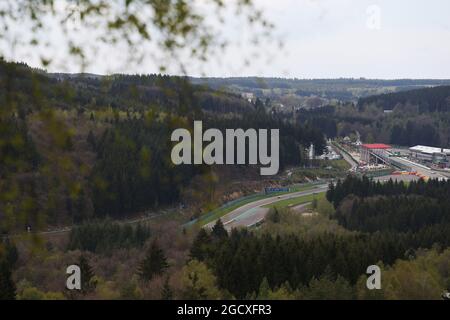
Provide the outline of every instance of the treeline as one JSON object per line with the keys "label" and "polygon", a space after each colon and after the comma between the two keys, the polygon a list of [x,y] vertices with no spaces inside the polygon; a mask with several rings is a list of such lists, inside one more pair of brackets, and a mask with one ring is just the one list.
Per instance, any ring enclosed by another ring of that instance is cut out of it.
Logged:
{"label": "treeline", "polygon": [[0,60],[0,103],[5,104],[13,100],[17,113],[23,117],[32,112],[47,107],[53,109],[76,110],[82,112],[97,110],[109,107],[115,110],[127,111],[132,110],[142,112],[151,107],[173,112],[186,113],[195,109],[202,109],[217,112],[243,112],[252,108],[251,104],[236,95],[198,85],[193,85],[188,78],[157,74],[143,75],[123,75],[101,76],[89,74],[51,74],[41,70],[35,70],[22,63],[11,63]]}
{"label": "treeline", "polygon": [[326,196],[328,201],[330,201],[336,209],[344,198],[352,194],[362,198],[371,197],[377,195],[391,196],[406,195],[420,195],[438,200],[442,203],[447,200],[450,194],[450,180],[445,180],[431,179],[426,182],[421,179],[416,181],[412,181],[407,184],[403,183],[403,181],[394,181],[391,179],[385,183],[381,183],[380,181],[375,181],[365,176],[361,178],[354,176],[348,176],[344,181],[339,180],[335,183],[330,183]]}
{"label": "treeline", "polygon": [[450,201],[444,201],[440,202],[436,199],[422,196],[409,195],[411,196],[374,197],[368,198],[350,198],[336,210],[335,217],[341,225],[350,230],[358,230],[366,232],[373,232],[381,230],[387,230],[403,232],[413,231],[417,231],[427,226],[446,224],[450,224]]}
{"label": "treeline", "polygon": [[355,97],[353,92],[349,90],[320,90],[322,91],[314,90],[307,90],[301,89],[295,91],[295,94],[302,97],[307,97],[316,95],[320,95],[321,97],[325,97],[329,99],[336,99],[342,101],[350,101],[354,99]]}
{"label": "treeline", "polygon": [[[296,79],[261,77],[231,77],[227,78],[191,78],[191,82],[199,84],[207,84],[215,88],[232,87],[238,86],[253,91],[257,89],[273,89],[277,88],[284,89],[297,89],[302,96],[304,94],[309,95],[313,93],[317,95],[328,94],[335,94],[338,98],[340,94],[344,97],[351,95],[354,97],[361,96],[361,91],[375,91],[375,89],[386,87],[397,87],[398,90],[403,90],[406,88],[412,88],[442,85],[448,85],[449,80],[417,79],[379,80],[373,79],[349,78],[327,79]],[[360,89],[356,94],[354,88]]]}
{"label": "treeline", "polygon": [[450,226],[450,181],[440,181],[436,179],[425,182],[421,180],[411,182],[407,185],[402,182],[395,182],[391,180],[386,183],[375,182],[365,177],[361,179],[354,177],[347,177],[343,182],[339,181],[335,185],[331,184],[326,197],[337,209],[334,216],[342,226],[348,229],[369,232],[381,231],[418,232],[425,228],[435,226]]}
{"label": "treeline", "polygon": [[204,230],[200,231],[191,248],[191,258],[205,262],[213,271],[221,288],[227,290],[237,298],[247,298],[255,296],[265,278],[272,290],[283,285],[293,289],[302,288],[310,284],[312,279],[317,279],[326,276],[334,280],[343,278],[353,285],[357,282],[358,278],[366,272],[367,266],[381,262],[387,265],[394,263],[396,259],[407,258],[418,248],[429,248],[436,244],[446,247],[450,245],[450,225],[437,225],[430,227],[424,228],[417,232],[398,233],[385,231],[368,234],[336,235],[327,233],[311,237],[303,237],[295,234],[275,237],[268,234],[260,236],[246,230],[233,230],[230,235],[219,231],[217,225],[210,234]]}
{"label": "treeline", "polygon": [[95,253],[110,253],[115,249],[128,249],[134,247],[142,247],[151,234],[150,229],[146,226],[139,223],[134,226],[127,224],[121,224],[116,222],[106,221],[95,221],[93,222],[86,222],[73,228],[70,232],[67,248],[69,250],[76,250],[89,251]]}
{"label": "treeline", "polygon": [[224,113],[231,112],[244,112],[252,107],[249,103],[238,96],[226,92],[214,90],[200,86],[192,85],[187,78],[153,74],[154,75],[117,75],[105,77],[86,77],[80,76],[72,78],[59,76],[60,86],[68,88],[73,93],[68,108],[74,105],[79,105],[88,110],[94,110],[109,106],[116,110],[130,110],[145,111],[149,106],[157,107],[174,112],[185,112],[194,108]]}
{"label": "treeline", "polygon": [[442,146],[448,143],[445,138],[441,138],[437,129],[436,125],[429,123],[416,122],[411,120],[406,122],[404,125],[400,124],[395,124],[392,129],[390,136],[390,143],[397,145],[406,146],[421,145]]}
{"label": "treeline", "polygon": [[386,110],[391,110],[400,104],[404,105],[406,104],[417,105],[420,113],[431,112],[446,112],[450,111],[450,102],[448,98],[450,97],[450,86],[439,86],[431,88],[426,88],[385,94],[359,98],[358,105],[361,109],[366,105],[373,104]]}

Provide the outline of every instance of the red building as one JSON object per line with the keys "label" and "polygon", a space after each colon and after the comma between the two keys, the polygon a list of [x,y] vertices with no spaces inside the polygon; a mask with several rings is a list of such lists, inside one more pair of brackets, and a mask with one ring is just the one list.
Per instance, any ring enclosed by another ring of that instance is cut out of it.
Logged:
{"label": "red building", "polygon": [[380,155],[381,156],[387,156],[387,150],[392,148],[391,147],[391,146],[384,144],[362,144],[360,147],[360,151],[361,161],[367,163],[375,162],[376,163],[378,162],[376,158],[377,157],[371,156],[371,153]]}

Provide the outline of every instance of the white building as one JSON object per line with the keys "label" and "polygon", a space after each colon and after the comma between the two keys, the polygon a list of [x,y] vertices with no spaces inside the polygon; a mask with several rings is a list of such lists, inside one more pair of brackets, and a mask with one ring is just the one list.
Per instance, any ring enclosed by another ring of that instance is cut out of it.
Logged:
{"label": "white building", "polygon": [[449,161],[450,157],[450,149],[446,149],[442,148],[418,145],[413,147],[409,148],[411,158],[421,161],[439,164],[442,166],[448,166]]}
{"label": "white building", "polygon": [[251,103],[253,99],[254,100],[255,97],[253,93],[251,92],[243,92],[242,94],[241,92],[241,97],[245,99],[250,103]]}

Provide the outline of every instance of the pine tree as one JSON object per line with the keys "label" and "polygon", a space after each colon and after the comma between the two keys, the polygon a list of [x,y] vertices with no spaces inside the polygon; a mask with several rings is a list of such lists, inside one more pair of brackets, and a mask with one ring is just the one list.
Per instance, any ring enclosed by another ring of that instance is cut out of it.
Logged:
{"label": "pine tree", "polygon": [[159,275],[163,273],[168,267],[167,259],[162,249],[160,248],[155,239],[152,243],[151,246],[147,252],[146,256],[139,266],[138,271],[139,276],[144,280],[147,281],[151,280],[155,275]]}
{"label": "pine tree", "polygon": [[192,244],[190,252],[190,257],[197,260],[202,261],[206,259],[208,255],[209,247],[211,244],[211,238],[210,236],[204,228],[202,228],[197,235]]}
{"label": "pine tree", "polygon": [[264,277],[259,287],[258,294],[258,299],[262,300],[267,299],[268,299],[271,290],[270,286],[266,277]]}
{"label": "pine tree", "polygon": [[88,134],[87,139],[86,139],[90,146],[94,149],[96,148],[96,140],[94,135],[91,129]]}
{"label": "pine tree", "polygon": [[83,255],[81,255],[78,262],[78,265],[80,269],[81,273],[81,293],[86,294],[94,291],[96,287],[97,283],[93,278],[95,274],[94,273],[91,266],[89,264],[87,258]]}
{"label": "pine tree", "polygon": [[161,299],[164,300],[172,300],[173,298],[173,293],[169,283],[169,277],[166,277],[162,288],[161,295]]}
{"label": "pine tree", "polygon": [[11,276],[11,272],[10,267],[7,262],[0,262],[0,300],[15,300],[16,298],[16,288]]}
{"label": "pine tree", "polygon": [[334,183],[332,182],[329,183],[328,191],[326,193],[326,198],[329,202],[333,202],[334,198],[334,194],[335,190]]}
{"label": "pine tree", "polygon": [[272,222],[275,223],[279,223],[280,221],[280,214],[277,208],[275,207],[273,208],[272,208],[267,216],[267,219]]}
{"label": "pine tree", "polygon": [[212,229],[212,230],[211,234],[213,238],[219,240],[224,239],[228,237],[228,234],[221,220],[222,219],[218,219]]}
{"label": "pine tree", "polygon": [[5,261],[11,268],[14,267],[18,259],[18,251],[16,246],[15,246],[8,238],[4,240],[4,246],[6,254],[5,255]]}

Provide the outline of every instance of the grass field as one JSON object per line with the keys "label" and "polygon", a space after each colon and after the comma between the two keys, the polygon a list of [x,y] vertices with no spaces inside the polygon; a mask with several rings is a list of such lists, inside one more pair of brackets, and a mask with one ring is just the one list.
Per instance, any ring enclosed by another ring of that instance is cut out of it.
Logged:
{"label": "grass field", "polygon": [[295,168],[293,171],[293,175],[289,178],[295,181],[304,178],[314,179],[319,178],[323,179],[340,178],[345,176],[347,172],[351,167],[345,160],[341,159],[342,160],[315,160],[314,167],[308,168]]}
{"label": "grass field", "polygon": [[320,199],[325,197],[325,192],[320,193],[302,196],[297,197],[289,199],[281,200],[277,202],[264,206],[266,208],[270,208],[274,207],[281,208],[291,207],[306,203],[311,202],[315,199],[319,200]]}

